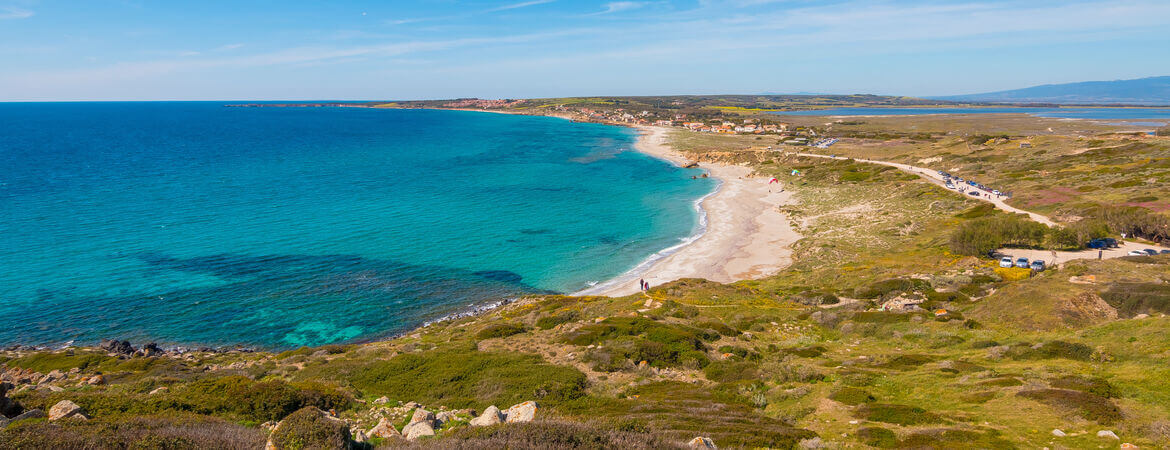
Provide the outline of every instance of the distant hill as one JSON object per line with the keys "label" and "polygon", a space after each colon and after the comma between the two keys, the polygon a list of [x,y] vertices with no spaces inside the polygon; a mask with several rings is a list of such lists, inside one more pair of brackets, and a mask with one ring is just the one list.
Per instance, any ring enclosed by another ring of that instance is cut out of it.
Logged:
{"label": "distant hill", "polygon": [[1128,80],[1098,81],[1044,85],[1020,89],[977,94],[937,97],[930,97],[939,100],[969,102],[1056,103],[1099,104],[1126,104],[1165,105],[1170,104],[1170,76],[1161,76]]}

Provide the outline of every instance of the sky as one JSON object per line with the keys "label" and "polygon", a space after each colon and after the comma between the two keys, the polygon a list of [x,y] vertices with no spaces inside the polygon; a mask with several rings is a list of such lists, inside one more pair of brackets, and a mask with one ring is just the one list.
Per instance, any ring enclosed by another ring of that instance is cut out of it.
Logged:
{"label": "sky", "polygon": [[987,92],[1043,84],[1170,75],[1170,0],[805,1],[801,0],[668,0],[648,1],[500,0],[352,1],[0,0],[0,101],[161,100],[371,100],[459,98],[527,98],[569,96],[794,93],[800,92],[926,96]]}

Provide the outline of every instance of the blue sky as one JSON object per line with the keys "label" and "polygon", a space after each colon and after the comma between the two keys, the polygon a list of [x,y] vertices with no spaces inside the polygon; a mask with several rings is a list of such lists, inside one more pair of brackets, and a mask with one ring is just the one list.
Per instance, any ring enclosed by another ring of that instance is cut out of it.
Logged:
{"label": "blue sky", "polygon": [[506,98],[598,95],[640,95],[789,92],[866,93],[925,96],[982,92],[1049,83],[1170,75],[1170,0],[1002,1],[864,1],[738,0],[582,1],[564,0],[294,1],[0,0],[0,100],[153,100]]}

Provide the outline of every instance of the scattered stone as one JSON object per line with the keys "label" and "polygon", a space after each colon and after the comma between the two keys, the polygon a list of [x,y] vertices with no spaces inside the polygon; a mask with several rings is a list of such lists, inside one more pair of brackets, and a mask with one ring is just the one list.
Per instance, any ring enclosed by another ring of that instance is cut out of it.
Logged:
{"label": "scattered stone", "polygon": [[101,374],[97,374],[85,380],[86,385],[101,385],[106,383],[105,377]]}
{"label": "scattered stone", "polygon": [[1051,433],[1053,436],[1058,437],[1063,437],[1067,436],[1067,434],[1061,430],[1059,429],[1053,429]]}
{"label": "scattered stone", "polygon": [[486,426],[495,425],[503,422],[504,418],[499,409],[494,404],[485,409],[482,415],[471,420],[470,423],[471,426]]}
{"label": "scattered stone", "polygon": [[163,387],[159,387],[149,392],[149,395],[153,395],[165,392],[169,390],[169,388],[164,386]]}
{"label": "scattered stone", "polygon": [[435,436],[434,429],[431,422],[427,421],[420,421],[418,422],[412,423],[403,428],[402,433],[405,438],[412,441],[424,436]]}
{"label": "scattered stone", "polygon": [[687,444],[689,448],[696,449],[707,449],[714,450],[718,448],[715,444],[710,438],[704,437],[696,437],[691,440]]}
{"label": "scattered stone", "polygon": [[815,437],[807,439],[801,440],[798,445],[800,449],[810,449],[810,450],[826,448],[827,447],[822,440],[818,437]]}
{"label": "scattered stone", "polygon": [[457,413],[454,411],[444,411],[435,415],[435,420],[439,426],[449,422],[457,417]]}
{"label": "scattered stone", "polygon": [[413,414],[409,424],[412,424],[422,422],[427,422],[433,425],[435,419],[435,415],[431,412],[424,409],[416,409]]}
{"label": "scattered stone", "polygon": [[147,357],[152,357],[164,355],[164,351],[155,343],[151,342],[152,343],[145,344],[140,351],[141,355]]}
{"label": "scattered stone", "polygon": [[69,400],[62,400],[49,409],[48,418],[51,421],[73,417],[84,419],[88,419],[83,408]]}
{"label": "scattered stone", "polygon": [[408,402],[404,405],[403,406],[407,409],[415,409],[420,407],[421,405],[415,402],[411,401],[412,402]]}
{"label": "scattered stone", "polygon": [[1142,313],[1134,316],[1133,319],[1145,319],[1151,316],[1148,315],[1150,314]]}
{"label": "scattered stone", "polygon": [[369,430],[368,435],[370,437],[385,438],[400,437],[402,436],[393,425],[391,421],[386,418],[382,418],[377,425]]}
{"label": "scattered stone", "polygon": [[1097,432],[1097,437],[1102,438],[1109,438],[1118,440],[1120,439],[1113,431],[1109,430],[1102,430]]}
{"label": "scattered stone", "polygon": [[534,418],[538,407],[537,403],[533,401],[527,401],[519,404],[514,405],[503,412],[507,423],[531,422]]}
{"label": "scattered stone", "polygon": [[374,401],[375,404],[387,404],[389,401],[388,397],[384,396],[382,396],[375,400]]}

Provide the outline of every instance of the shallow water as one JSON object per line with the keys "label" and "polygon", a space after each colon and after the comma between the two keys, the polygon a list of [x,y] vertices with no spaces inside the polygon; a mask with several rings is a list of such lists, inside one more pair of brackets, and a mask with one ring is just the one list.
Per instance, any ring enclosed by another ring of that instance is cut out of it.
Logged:
{"label": "shallow water", "polygon": [[696,231],[694,201],[715,187],[712,179],[691,180],[694,173],[632,151],[635,133],[628,129],[549,118],[448,111],[347,108],[228,108],[218,103],[180,102],[172,103],[0,103],[0,288],[1,344],[85,343],[108,337],[179,344],[240,344],[277,348],[379,338],[474,304],[529,292],[571,292],[625,272],[656,251],[672,246]]}

